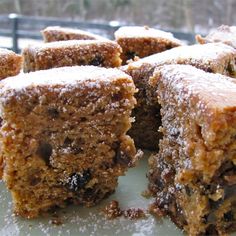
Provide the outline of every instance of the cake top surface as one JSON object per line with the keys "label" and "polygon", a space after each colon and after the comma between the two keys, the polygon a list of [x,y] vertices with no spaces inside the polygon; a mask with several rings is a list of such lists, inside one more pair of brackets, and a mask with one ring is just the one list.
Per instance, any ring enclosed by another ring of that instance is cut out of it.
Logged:
{"label": "cake top surface", "polygon": [[0,48],[0,56],[11,55],[18,55],[16,53],[10,50],[2,48]]}
{"label": "cake top surface", "polygon": [[223,42],[232,46],[235,48],[236,48],[236,26],[232,26],[222,25],[208,34],[205,39],[210,42]]}
{"label": "cake top surface", "polygon": [[59,86],[64,88],[69,87],[81,87],[85,86],[91,88],[98,88],[102,84],[108,84],[116,80],[121,78],[125,78],[132,81],[130,77],[126,74],[118,69],[112,68],[106,69],[106,68],[91,66],[75,66],[71,67],[66,67],[56,68],[28,73],[22,73],[16,76],[5,79],[0,82],[0,92],[12,90],[17,91],[23,90],[26,88],[31,88],[39,86],[46,87],[50,88],[50,86]]}
{"label": "cake top surface", "polygon": [[172,41],[180,45],[184,44],[179,40],[174,37],[172,33],[171,33],[156,29],[147,27],[147,26],[142,27],[140,26],[123,26],[125,27],[120,27],[115,33],[115,37],[116,39],[123,38],[159,38]]}
{"label": "cake top surface", "polygon": [[42,32],[52,31],[55,31],[71,34],[85,35],[90,37],[93,38],[106,39],[101,36],[94,34],[90,32],[75,28],[71,28],[56,26],[50,26],[46,27],[43,31],[42,29]]}
{"label": "cake top surface", "polygon": [[234,54],[236,57],[236,50],[229,46],[222,43],[210,43],[206,44],[197,44],[188,46],[184,46],[176,47],[172,49],[146,57],[135,62],[131,62],[128,67],[139,67],[146,63],[148,64],[155,65],[160,65],[170,62],[168,63],[174,62],[183,61],[187,59],[191,59],[196,60],[202,63],[202,64],[207,63],[221,59],[223,56],[229,54],[227,53]]}
{"label": "cake top surface", "polygon": [[183,100],[187,101],[191,98],[198,97],[198,107],[199,111],[204,111],[206,109],[210,108],[213,112],[217,110],[231,110],[236,111],[236,82],[234,79],[218,74],[209,73],[189,65],[166,65],[156,68],[155,73],[157,77],[161,74],[162,82],[169,85],[176,91],[179,96],[179,100]]}
{"label": "cake top surface", "polygon": [[105,45],[113,47],[119,47],[119,45],[117,43],[110,40],[105,40],[107,39],[102,40],[102,39],[100,40],[73,40],[59,41],[53,42],[43,43],[39,45],[31,45],[27,46],[31,49],[38,50],[45,50],[53,48],[59,48],[76,47],[92,47],[98,45]]}

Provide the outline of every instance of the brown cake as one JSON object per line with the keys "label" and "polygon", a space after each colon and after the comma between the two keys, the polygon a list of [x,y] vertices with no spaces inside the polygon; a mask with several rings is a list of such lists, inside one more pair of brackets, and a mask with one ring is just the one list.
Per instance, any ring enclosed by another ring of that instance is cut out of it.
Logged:
{"label": "brown cake", "polygon": [[12,51],[5,49],[0,48],[0,80],[10,76],[12,76],[16,75],[20,72],[22,64],[22,60],[21,56],[17,54]]}
{"label": "brown cake", "polygon": [[134,139],[137,146],[144,148],[156,150],[157,146],[157,142],[153,140],[157,140],[162,136],[158,131],[160,124],[160,118],[159,105],[155,104],[157,103],[151,87],[149,86],[148,81],[154,70],[158,66],[166,64],[189,64],[209,72],[218,73],[233,77],[236,77],[236,50],[222,43],[212,43],[212,44],[185,46],[176,47],[170,50],[147,57],[139,60],[121,68],[125,72],[132,76],[136,86],[139,90],[136,96],[137,100],[137,105],[133,112],[133,116],[135,117],[135,121],[129,133]]}
{"label": "brown cake", "polygon": [[236,26],[232,26],[222,25],[208,34],[206,37],[202,37],[201,35],[196,35],[196,39],[198,43],[202,44],[209,43],[217,42],[221,42],[233,47],[234,48],[236,48]]}
{"label": "brown cake", "polygon": [[63,41],[68,40],[103,40],[106,39],[100,36],[83,30],[70,28],[66,28],[57,26],[50,26],[41,31],[44,41],[45,42]]}
{"label": "brown cake", "polygon": [[136,55],[137,57],[141,58],[157,53],[179,46],[184,44],[180,40],[176,39],[171,33],[147,27],[133,26],[126,26],[118,29],[115,33],[115,38],[118,44],[122,47],[122,51],[121,58],[123,62],[123,65],[126,64],[127,60],[134,59]]}
{"label": "brown cake", "polygon": [[228,77],[217,74],[211,74],[187,65],[168,65],[157,68],[151,81],[152,85],[156,88],[158,98],[161,106],[162,126],[161,130],[163,137],[159,145],[159,154],[150,158],[149,185],[150,190],[156,197],[155,203],[152,205],[151,210],[162,215],[168,215],[178,226],[182,228],[190,235],[225,235],[226,231],[236,231],[236,157],[235,153],[236,141],[236,87],[235,80]]}
{"label": "brown cake", "polygon": [[51,68],[67,66],[84,65],[91,65],[105,67],[116,67],[120,66],[121,62],[120,56],[121,50],[120,46],[116,43],[108,40],[71,40],[69,41],[62,41],[47,43],[41,45],[29,46],[23,50],[24,64],[24,72],[28,72],[47,69]]}
{"label": "brown cake", "polygon": [[3,174],[3,180],[11,193],[14,205],[14,212],[18,215],[29,218],[37,217],[41,213],[55,206],[61,207],[67,202],[92,206],[108,195],[114,192],[119,176],[124,175],[126,170],[136,163],[136,152],[133,141],[126,133],[131,125],[130,113],[136,102],[133,95],[136,90],[132,80],[129,76],[117,69],[108,69],[90,66],[76,67],[66,67],[23,74],[3,80],[0,84],[1,124],[0,134],[1,158]]}

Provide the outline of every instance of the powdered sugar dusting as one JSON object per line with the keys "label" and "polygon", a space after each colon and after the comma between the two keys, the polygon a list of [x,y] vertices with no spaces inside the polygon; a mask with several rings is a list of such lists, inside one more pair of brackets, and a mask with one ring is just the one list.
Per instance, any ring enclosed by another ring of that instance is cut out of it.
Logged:
{"label": "powdered sugar dusting", "polygon": [[50,26],[46,28],[41,32],[44,33],[51,32],[51,31],[53,32],[57,32],[59,35],[60,33],[67,34],[71,34],[83,36],[87,38],[88,39],[97,39],[104,40],[106,39],[98,35],[96,35],[87,31],[82,30],[73,28],[69,28],[57,26]]}
{"label": "powdered sugar dusting", "polygon": [[210,32],[206,37],[202,39],[206,41],[207,42],[221,42],[229,45],[235,48],[236,48],[236,26],[231,26],[223,25],[218,28]]}
{"label": "powdered sugar dusting", "polygon": [[80,47],[84,50],[88,50],[92,47],[98,46],[103,46],[105,45],[113,47],[119,47],[117,43],[110,40],[105,39],[102,39],[98,40],[75,40],[59,41],[53,42],[43,43],[39,45],[30,45],[29,48],[32,52],[39,53],[45,50],[52,49],[61,48],[59,49],[68,48],[80,48]]}
{"label": "powdered sugar dusting", "polygon": [[220,110],[236,108],[236,82],[234,79],[218,74],[214,74],[205,72],[189,65],[166,65],[156,69],[156,74],[159,78],[160,71],[162,75],[163,82],[171,85],[176,91],[180,98],[188,100],[192,97],[199,97],[199,112],[207,108]]}
{"label": "powdered sugar dusting", "polygon": [[116,40],[120,39],[121,38],[158,38],[167,39],[172,41],[180,45],[184,44],[179,40],[174,37],[172,33],[171,33],[156,29],[147,27],[133,26],[123,26],[125,27],[121,27],[115,32],[115,36]]}
{"label": "powdered sugar dusting", "polygon": [[124,73],[117,69],[108,69],[99,67],[91,66],[75,66],[73,67],[65,67],[33,72],[26,74],[22,73],[17,76],[8,78],[0,82],[0,92],[2,93],[10,90],[15,91],[23,90],[30,87],[45,86],[49,89],[51,85],[51,87],[60,86],[60,90],[66,89],[69,87],[79,87],[83,88],[83,86],[93,88],[97,87],[98,89],[101,84],[106,84],[111,83],[111,81],[117,80],[121,78],[125,78],[129,81],[132,81],[130,77]]}
{"label": "powdered sugar dusting", "polygon": [[230,57],[235,58],[236,56],[236,50],[229,46],[222,43],[208,43],[210,44],[198,45],[184,46],[176,47],[172,49],[156,54],[150,56],[139,60],[130,64],[129,67],[139,67],[145,63],[154,65],[173,64],[183,64],[187,60],[200,64],[205,65],[212,63],[213,64],[221,64],[223,59],[228,61]]}

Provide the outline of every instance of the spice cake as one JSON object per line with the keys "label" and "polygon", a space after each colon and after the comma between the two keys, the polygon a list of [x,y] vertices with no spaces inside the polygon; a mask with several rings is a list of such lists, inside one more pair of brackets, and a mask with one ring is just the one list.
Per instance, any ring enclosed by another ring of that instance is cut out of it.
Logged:
{"label": "spice cake", "polygon": [[23,50],[24,64],[24,72],[28,72],[32,71],[43,70],[51,68],[67,66],[84,65],[90,65],[106,67],[116,67],[120,66],[121,62],[120,56],[121,50],[120,46],[115,42],[107,40],[71,40],[67,41],[61,41],[55,42],[45,43],[41,45],[31,45],[27,47]]}
{"label": "spice cake", "polygon": [[127,60],[134,59],[136,55],[137,57],[141,58],[157,53],[179,46],[184,44],[180,40],[176,39],[171,33],[151,28],[147,27],[133,26],[126,26],[118,29],[115,33],[115,38],[118,44],[122,47],[122,51],[121,58],[123,62],[123,65],[126,64]]}
{"label": "spice cake", "polygon": [[20,71],[21,70],[22,60],[21,56],[17,54],[12,51],[6,49],[0,48],[0,80],[5,78],[11,76],[17,75]]}
{"label": "spice cake", "polygon": [[233,47],[234,48],[236,48],[236,26],[232,26],[222,25],[208,34],[206,37],[202,37],[201,35],[196,35],[196,39],[198,43],[202,44],[209,43],[217,42],[221,42]]}
{"label": "spice cake", "polygon": [[149,187],[151,191],[156,197],[155,203],[151,207],[152,211],[161,215],[168,215],[178,226],[182,228],[190,235],[223,235],[228,231],[236,231],[236,156],[235,152],[236,142],[236,87],[235,80],[219,74],[208,73],[188,65],[166,65],[157,68],[151,81],[152,85],[156,88],[161,107],[162,125],[161,130],[163,137],[159,144],[159,151],[158,155],[152,157],[149,162],[150,166],[149,177],[150,182]]}
{"label": "spice cake", "polygon": [[156,141],[162,136],[158,131],[160,124],[160,109],[157,103],[156,98],[153,94],[153,90],[148,83],[149,77],[152,76],[154,69],[158,66],[166,64],[189,64],[209,72],[218,73],[233,77],[236,77],[236,50],[222,43],[213,43],[211,44],[184,46],[177,47],[164,52],[160,53],[144,58],[125,66],[121,67],[122,70],[131,75],[139,91],[136,95],[137,101],[137,105],[133,111],[133,116],[135,117],[135,121],[129,133],[134,139],[137,146],[144,148],[155,150],[157,148]]}
{"label": "spice cake", "polygon": [[63,41],[68,40],[103,40],[106,39],[100,36],[83,30],[70,28],[66,28],[57,26],[50,26],[41,31],[44,41],[45,42]]}
{"label": "spice cake", "polygon": [[74,66],[34,72],[27,74],[23,73],[17,76],[6,79],[0,83],[0,115],[2,120],[0,134],[1,157],[3,161],[3,180],[10,191],[13,199],[15,213],[23,217],[32,218],[36,217],[41,213],[55,206],[61,207],[67,202],[92,206],[114,191],[117,185],[118,176],[124,175],[127,168],[135,165],[136,159],[136,150],[132,139],[126,133],[131,125],[131,112],[136,102],[133,95],[136,90],[132,80],[129,76],[117,69],[109,69],[90,66]]}

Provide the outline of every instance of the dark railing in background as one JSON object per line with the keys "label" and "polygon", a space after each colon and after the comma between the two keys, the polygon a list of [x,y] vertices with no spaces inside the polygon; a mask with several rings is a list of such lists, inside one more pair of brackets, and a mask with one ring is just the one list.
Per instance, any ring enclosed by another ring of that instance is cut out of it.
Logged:
{"label": "dark railing in background", "polygon": [[[19,43],[19,39],[43,39],[39,31],[49,26],[57,26],[77,28],[87,30],[101,35],[112,39],[115,31],[121,26],[113,22],[106,24],[88,22],[80,21],[73,21],[63,20],[48,18],[42,18],[27,16],[22,16],[15,14],[8,15],[4,15],[0,16],[0,36],[8,37],[12,39],[12,50],[16,52],[20,52]],[[193,43],[195,39],[193,34],[180,32],[173,32],[174,36],[189,43]],[[0,41],[0,47],[2,46]]]}

